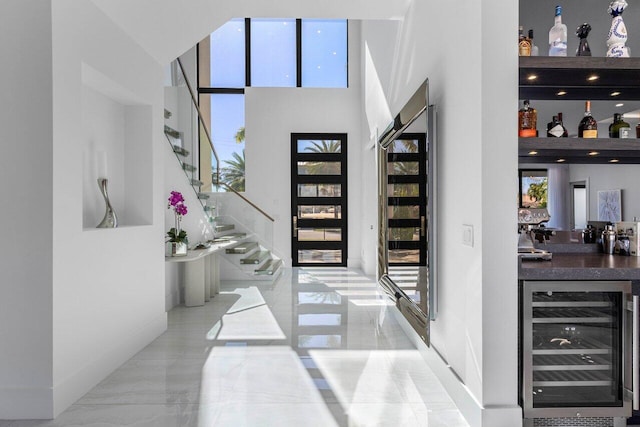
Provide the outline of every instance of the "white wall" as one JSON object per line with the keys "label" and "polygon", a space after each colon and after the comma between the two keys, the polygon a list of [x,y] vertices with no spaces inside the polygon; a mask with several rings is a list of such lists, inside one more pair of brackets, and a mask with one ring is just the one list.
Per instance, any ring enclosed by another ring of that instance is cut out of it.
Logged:
{"label": "white wall", "polygon": [[[348,266],[361,266],[361,232],[362,210],[361,187],[362,149],[366,142],[361,136],[360,85],[358,71],[360,67],[359,22],[349,22],[349,58],[350,80],[348,89],[296,88],[247,88],[245,93],[246,161],[246,195],[275,219],[274,228],[274,247],[277,253],[282,254],[287,265],[291,265],[291,133],[318,132],[347,133],[348,159],[348,231]],[[367,207],[375,211],[376,205]]]}
{"label": "white wall", "polygon": [[[163,114],[162,67],[127,36],[90,2],[62,0],[53,3],[53,196],[53,286],[47,291],[53,306],[53,409],[49,416],[55,416],[166,329],[163,243],[164,225],[163,196],[162,120]],[[108,168],[124,183],[124,187],[114,186],[112,197],[126,206],[134,203],[131,215],[124,213],[124,225],[115,229],[83,228],[84,201],[83,196],[83,152],[92,141],[86,130],[86,121],[100,124],[102,129],[114,127],[113,140],[102,141],[112,149],[123,143],[116,135],[125,135],[123,158],[108,159],[119,165]],[[83,72],[83,64],[98,72],[107,82],[95,85],[103,91],[99,99],[116,112],[115,116],[103,115],[104,110],[96,107],[83,112],[83,87],[93,85]],[[135,122],[133,127],[119,119],[121,114]],[[139,163],[131,168],[132,158]],[[130,191],[139,197],[127,197]]]}
{"label": "white wall", "polygon": [[589,204],[587,218],[589,220],[598,221],[597,198],[597,192],[605,190],[618,189],[622,189],[622,221],[632,221],[635,217],[640,218],[640,193],[637,189],[640,178],[640,168],[636,165],[587,165],[571,164],[569,171],[569,182],[588,180],[589,192],[588,196]]}
{"label": "white wall", "polygon": [[1,144],[3,153],[0,157],[0,193],[4,206],[0,213],[0,221],[3,225],[3,244],[0,250],[0,343],[0,419],[25,416],[44,417],[52,413],[52,303],[51,296],[52,274],[52,198],[52,102],[51,3],[37,0],[11,0],[0,2],[0,55],[5,59],[0,70],[0,91],[2,98],[0,109]]}
{"label": "white wall", "polygon": [[[373,53],[379,50],[378,43],[387,43],[386,51],[393,47],[394,69],[387,89],[375,91],[376,84],[385,87],[385,81],[366,81],[364,106],[388,104],[390,112],[395,114],[427,76],[430,82],[430,101],[438,106],[439,156],[439,265],[439,317],[432,325],[432,343],[463,382],[469,393],[464,402],[458,401],[471,425],[500,426],[516,426],[521,423],[517,397],[517,305],[516,223],[513,196],[517,191],[517,136],[504,130],[504,121],[515,116],[517,109],[517,46],[503,35],[517,32],[517,4],[492,1],[481,2],[464,1],[449,18],[437,6],[415,1],[405,16],[398,39],[381,40],[374,25],[365,28],[363,41]],[[462,224],[474,225],[474,247],[462,246]],[[387,125],[378,107],[378,117],[367,116],[371,135]],[[371,65],[384,70],[380,55],[371,54]],[[452,42],[462,34],[466,34],[464,46]],[[500,16],[502,25],[495,25],[495,16]],[[376,75],[365,70],[366,77]]]}

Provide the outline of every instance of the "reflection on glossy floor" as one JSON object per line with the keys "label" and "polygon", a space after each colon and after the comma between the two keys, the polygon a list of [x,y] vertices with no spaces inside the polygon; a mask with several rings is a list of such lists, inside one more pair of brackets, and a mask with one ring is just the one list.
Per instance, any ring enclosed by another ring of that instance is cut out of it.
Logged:
{"label": "reflection on glossy floor", "polygon": [[1,427],[62,426],[273,426],[399,426],[466,427],[466,423],[451,400],[389,311],[395,308],[378,293],[375,282],[354,270],[338,268],[301,268],[287,271],[273,286],[251,282],[230,282],[223,285],[223,292],[202,307],[178,307],[169,312],[169,330],[117,370],[53,421],[0,421]]}

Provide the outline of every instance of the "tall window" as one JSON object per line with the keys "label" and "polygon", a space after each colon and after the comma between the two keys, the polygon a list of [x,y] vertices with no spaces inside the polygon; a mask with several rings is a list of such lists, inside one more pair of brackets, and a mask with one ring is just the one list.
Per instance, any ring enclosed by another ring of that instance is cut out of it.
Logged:
{"label": "tall window", "polygon": [[[249,86],[270,87],[307,87],[348,88],[348,75],[347,20],[265,19],[246,19],[233,19],[222,26],[201,42],[198,47],[198,87],[200,107],[205,116],[219,160],[217,165],[213,155],[201,152],[201,159],[210,158],[214,177],[219,170],[220,180],[238,191],[244,191],[244,149],[245,145],[244,88]],[[205,145],[201,145],[201,150],[209,150]]]}

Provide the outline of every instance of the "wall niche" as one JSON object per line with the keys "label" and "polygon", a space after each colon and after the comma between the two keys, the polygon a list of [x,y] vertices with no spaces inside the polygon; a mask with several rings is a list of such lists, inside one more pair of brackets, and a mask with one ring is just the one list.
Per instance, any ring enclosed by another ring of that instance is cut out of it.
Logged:
{"label": "wall niche", "polygon": [[82,63],[82,74],[81,113],[83,161],[82,175],[83,185],[83,230],[95,230],[105,214],[105,203],[97,183],[98,178],[104,176],[108,179],[108,191],[111,204],[118,218],[118,227],[152,225],[152,162],[151,158],[152,138],[152,107],[133,93],[91,66]]}

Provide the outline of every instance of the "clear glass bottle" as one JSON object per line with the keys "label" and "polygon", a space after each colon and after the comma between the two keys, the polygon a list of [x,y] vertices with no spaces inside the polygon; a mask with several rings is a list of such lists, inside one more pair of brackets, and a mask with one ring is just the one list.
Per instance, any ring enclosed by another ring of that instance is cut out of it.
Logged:
{"label": "clear glass bottle", "polygon": [[592,116],[590,107],[591,105],[590,101],[585,101],[585,112],[583,118],[579,124],[578,131],[578,137],[583,138],[597,138],[597,121]]}
{"label": "clear glass bottle", "polygon": [[518,44],[519,52],[519,56],[531,56],[531,43],[529,39],[525,36],[523,30],[523,26],[519,26],[519,40]]}
{"label": "clear glass bottle", "polygon": [[549,56],[567,56],[567,26],[562,23],[562,7],[558,5],[555,10],[555,18],[553,27],[549,31]]}
{"label": "clear glass bottle", "polygon": [[609,127],[609,138],[631,138],[630,131],[630,125],[623,120],[622,114],[618,113],[614,113],[614,117],[613,121]]}
{"label": "clear glass bottle", "polygon": [[538,46],[535,45],[534,40],[534,34],[533,29],[529,29],[528,32],[528,36],[531,46],[531,56],[538,56],[539,54]]}
{"label": "clear glass bottle", "polygon": [[537,137],[537,110],[530,106],[529,100],[524,100],[524,106],[519,110],[518,119],[518,137]]}

